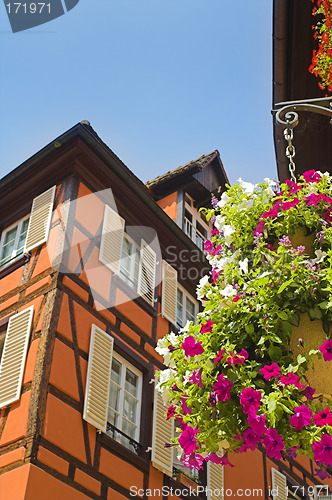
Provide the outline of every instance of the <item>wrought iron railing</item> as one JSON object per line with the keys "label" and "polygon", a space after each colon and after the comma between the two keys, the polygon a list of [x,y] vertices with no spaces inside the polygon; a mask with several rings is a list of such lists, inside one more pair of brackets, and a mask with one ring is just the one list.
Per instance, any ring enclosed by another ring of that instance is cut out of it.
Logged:
{"label": "wrought iron railing", "polygon": [[184,223],[184,231],[186,235],[190,237],[203,252],[204,249],[204,243],[206,239],[200,231],[196,228],[194,226],[189,219],[185,218]]}
{"label": "wrought iron railing", "polygon": [[[126,434],[121,430],[116,427],[112,424],[108,422],[107,425],[106,430],[109,436],[110,434],[113,439],[114,439],[120,442],[126,447],[130,449],[133,448],[133,451],[138,455],[140,455],[142,450],[142,445],[133,439],[133,438]],[[125,438],[124,442],[121,438]]]}

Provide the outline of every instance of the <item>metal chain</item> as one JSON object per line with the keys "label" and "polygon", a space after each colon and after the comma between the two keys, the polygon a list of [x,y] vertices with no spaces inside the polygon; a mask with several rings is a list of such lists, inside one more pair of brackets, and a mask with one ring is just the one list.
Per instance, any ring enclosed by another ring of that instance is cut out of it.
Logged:
{"label": "metal chain", "polygon": [[283,131],[285,139],[288,143],[287,147],[286,148],[286,156],[289,160],[289,170],[291,177],[291,179],[295,182],[296,182],[295,171],[295,164],[293,160],[295,156],[295,148],[293,144],[292,145],[293,135],[293,129],[288,127]]}

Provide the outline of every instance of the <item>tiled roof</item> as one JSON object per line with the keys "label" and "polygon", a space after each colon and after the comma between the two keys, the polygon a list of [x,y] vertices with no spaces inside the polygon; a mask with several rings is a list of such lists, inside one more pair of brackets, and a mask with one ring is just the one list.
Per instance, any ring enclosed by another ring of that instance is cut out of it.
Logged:
{"label": "tiled roof", "polygon": [[150,181],[146,182],[147,188],[151,188],[163,183],[173,178],[191,171],[194,173],[201,170],[212,161],[215,157],[219,156],[218,150],[214,150],[214,151],[208,154],[203,155],[197,159],[190,162],[171,171],[169,171],[162,175],[157,177]]}

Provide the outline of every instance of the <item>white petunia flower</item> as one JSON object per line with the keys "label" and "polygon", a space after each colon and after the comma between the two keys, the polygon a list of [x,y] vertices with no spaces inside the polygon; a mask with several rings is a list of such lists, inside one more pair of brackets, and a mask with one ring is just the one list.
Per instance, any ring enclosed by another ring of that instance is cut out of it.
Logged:
{"label": "white petunia flower", "polygon": [[222,288],[220,292],[222,296],[230,297],[237,294],[237,290],[231,285],[227,285],[223,290]]}
{"label": "white petunia flower", "polygon": [[241,272],[248,273],[248,260],[247,256],[244,260],[240,260],[239,263],[239,267]]}
{"label": "white petunia flower", "polygon": [[327,255],[327,253],[319,249],[320,250],[315,250],[316,258],[311,260],[314,263],[318,263],[322,262]]}
{"label": "white petunia flower", "polygon": [[237,207],[238,211],[244,210],[248,209],[250,205],[250,201],[246,199],[244,199]]}
{"label": "white petunia flower", "polygon": [[223,208],[225,204],[229,202],[231,199],[226,192],[223,192],[220,200],[217,204],[217,205],[219,208]]}
{"label": "white petunia flower", "polygon": [[225,225],[226,221],[225,218],[220,215],[218,215],[215,220],[214,224],[216,228],[220,231],[223,231],[223,229]]}
{"label": "white petunia flower", "polygon": [[239,178],[238,181],[238,182],[240,186],[244,191],[244,193],[253,194],[255,187],[255,185],[251,183],[245,182],[241,179],[243,178]]}
{"label": "white petunia flower", "polygon": [[230,246],[233,241],[233,236],[232,236],[235,231],[235,229],[230,225],[225,225],[223,229],[224,236],[226,245],[229,246]]}

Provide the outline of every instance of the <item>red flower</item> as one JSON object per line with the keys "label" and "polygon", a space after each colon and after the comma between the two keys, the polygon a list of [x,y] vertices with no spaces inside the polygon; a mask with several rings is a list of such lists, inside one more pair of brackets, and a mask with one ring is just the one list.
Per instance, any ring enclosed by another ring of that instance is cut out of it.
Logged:
{"label": "red flower", "polygon": [[313,417],[315,425],[319,427],[322,427],[326,425],[332,426],[332,414],[330,411],[329,407],[326,407],[323,411],[318,411],[316,415]]}
{"label": "red flower", "polygon": [[202,342],[195,342],[195,340],[194,336],[187,336],[182,344],[182,348],[184,349],[185,353],[186,356],[193,357],[196,355],[202,354],[204,352],[204,348],[202,346]]}
{"label": "red flower", "polygon": [[193,452],[199,448],[195,436],[200,431],[198,430],[194,430],[194,428],[188,425],[187,426],[185,430],[184,430],[179,438],[179,443],[183,450],[186,455],[191,455]]}
{"label": "red flower", "polygon": [[315,461],[324,464],[328,467],[332,467],[332,436],[327,434],[323,434],[320,442],[313,442],[312,446],[314,454]]}
{"label": "red flower", "polygon": [[243,407],[243,411],[244,413],[248,413],[252,411],[252,410],[257,411],[260,405],[260,403],[262,395],[260,391],[257,391],[251,388],[244,388],[240,396],[240,403]]}
{"label": "red flower", "polygon": [[281,451],[284,447],[282,436],[278,435],[278,434],[277,430],[273,428],[274,429],[268,429],[267,434],[263,441],[266,448],[267,455],[272,458],[277,458],[275,459],[279,460],[282,458]]}
{"label": "red flower", "polygon": [[270,365],[266,365],[262,368],[259,370],[263,375],[265,380],[268,380],[272,378],[273,377],[279,377],[280,371],[280,367],[274,362]]}
{"label": "red flower", "polygon": [[290,419],[289,421],[291,425],[293,425],[296,431],[301,430],[302,430],[304,426],[309,425],[310,425],[311,421],[312,414],[312,410],[307,407],[306,405],[302,405],[294,408],[294,414]]}
{"label": "red flower", "polygon": [[218,401],[224,401],[230,399],[230,390],[233,385],[234,384],[227,379],[226,379],[224,374],[220,374],[217,378],[217,382],[213,385],[213,389],[215,394],[217,397]]}
{"label": "red flower", "polygon": [[201,333],[207,333],[212,331],[213,326],[215,323],[210,320],[208,320],[207,323],[202,324],[201,327]]}
{"label": "red flower", "polygon": [[174,417],[176,408],[174,405],[172,405],[168,408],[167,412],[167,416],[166,419],[168,420],[173,417]]}

